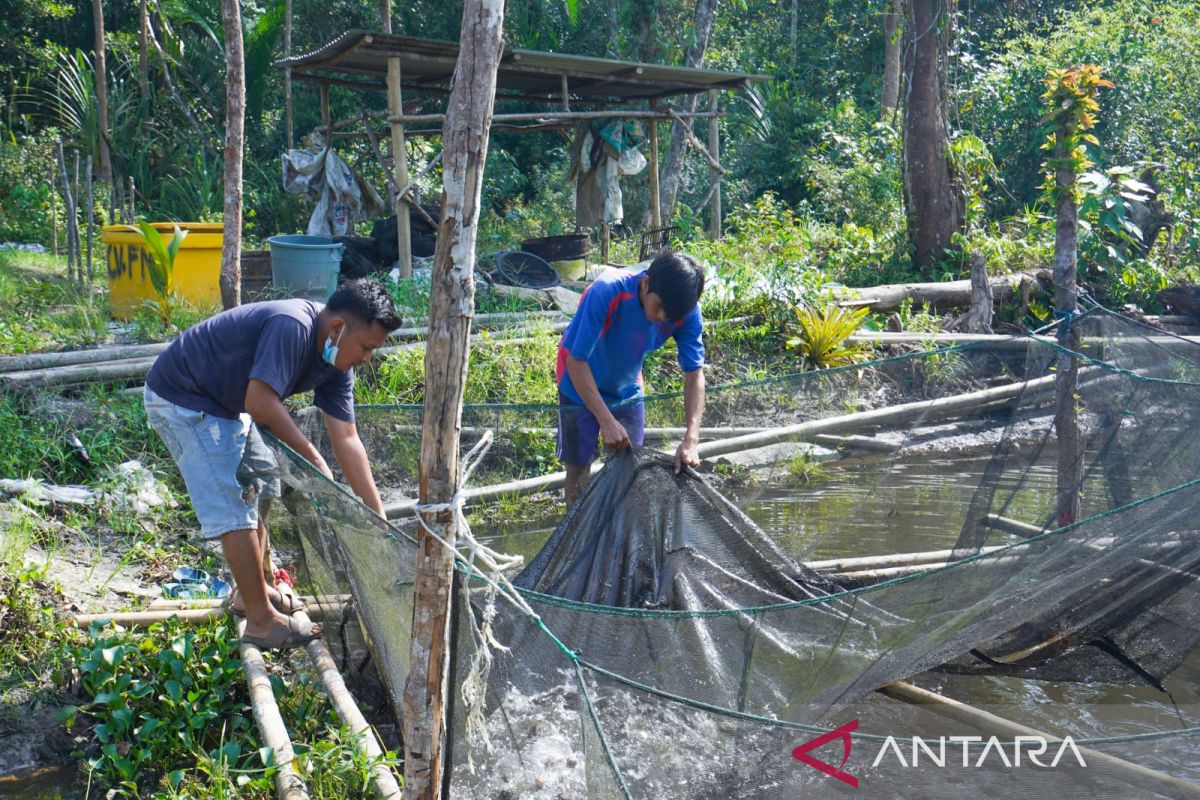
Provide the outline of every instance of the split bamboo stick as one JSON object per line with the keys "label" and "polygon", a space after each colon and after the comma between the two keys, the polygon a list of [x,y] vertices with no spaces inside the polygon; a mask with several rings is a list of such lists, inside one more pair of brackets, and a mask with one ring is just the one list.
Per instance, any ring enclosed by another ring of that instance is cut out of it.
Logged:
{"label": "split bamboo stick", "polygon": [[[1053,736],[933,692],[904,682],[893,682],[880,687],[877,691],[891,698],[914,705],[926,707],[936,714],[968,724],[997,736],[1036,736],[1053,742],[1061,741],[1062,737]],[[1093,749],[1080,747],[1080,752],[1088,763],[1099,763],[1111,769],[1134,786],[1147,786],[1170,797],[1200,799],[1200,785]]]}
{"label": "split bamboo stick", "polygon": [[[109,622],[128,627],[141,627],[164,621],[176,616],[182,624],[197,624],[221,617],[227,613],[222,601],[216,601],[218,605],[187,608],[160,607],[144,611],[101,613],[78,615],[73,618],[73,624],[80,628],[85,628],[95,622]],[[337,603],[326,603],[309,606],[311,616],[319,620],[340,618],[346,605]],[[209,601],[187,601],[194,603],[203,603]]]}

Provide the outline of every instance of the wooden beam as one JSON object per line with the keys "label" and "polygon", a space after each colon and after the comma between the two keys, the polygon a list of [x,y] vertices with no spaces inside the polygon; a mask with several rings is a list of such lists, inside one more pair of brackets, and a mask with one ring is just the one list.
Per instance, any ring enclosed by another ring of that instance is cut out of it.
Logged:
{"label": "wooden beam", "polygon": [[[708,119],[715,115],[711,112],[677,112],[672,109],[664,111],[611,109],[607,110],[564,112],[560,110],[553,111],[498,114],[494,116],[494,122],[534,122],[575,121],[612,118],[631,119],[657,119],[661,120],[684,119]],[[406,124],[420,124],[439,123],[444,121],[445,114],[425,114],[421,115],[394,115],[389,117],[389,122],[396,121]],[[693,146],[703,153],[708,153],[707,148],[692,135]],[[721,116],[722,112],[718,111],[715,116]]]}
{"label": "wooden beam", "polygon": [[722,210],[720,184],[724,171],[720,165],[719,130],[718,119],[715,115],[719,108],[718,91],[714,89],[709,91],[710,109],[709,125],[708,129],[709,141],[708,155],[710,163],[710,179],[715,187],[713,191],[710,206],[709,238],[713,240],[720,239],[722,232]]}
{"label": "wooden beam", "polygon": [[474,268],[484,169],[499,64],[503,53],[502,32],[506,0],[465,0],[461,27],[462,37],[444,131],[442,210],[435,255],[430,304],[430,331],[425,360],[426,388],[419,476],[422,527],[418,532],[410,668],[404,691],[403,723],[405,750],[404,796],[409,800],[436,800],[442,792],[444,775],[445,693],[449,674],[450,620],[454,562],[453,553],[433,536],[453,545],[457,535],[459,514],[453,510],[461,489],[458,457],[464,385],[467,371],[470,323],[474,312]]}
{"label": "wooden beam", "polygon": [[[404,123],[395,119],[403,113],[402,98],[400,58],[388,58],[387,83],[393,169],[393,180],[396,187],[406,187],[409,182]],[[411,238],[410,223],[406,199],[402,194],[398,193],[393,196],[393,207],[396,213],[397,227],[397,240],[400,277],[410,277],[412,273]]]}
{"label": "wooden beam", "polygon": [[322,130],[328,144],[332,144],[332,128],[330,112],[330,86],[326,82],[319,85],[319,100],[322,125]]}

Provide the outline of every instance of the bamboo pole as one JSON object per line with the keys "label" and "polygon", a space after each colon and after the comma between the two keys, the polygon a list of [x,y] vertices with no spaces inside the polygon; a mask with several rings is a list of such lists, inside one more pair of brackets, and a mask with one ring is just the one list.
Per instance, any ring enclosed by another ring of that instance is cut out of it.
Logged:
{"label": "bamboo pole", "polygon": [[[284,70],[285,110],[286,142],[289,150],[294,149],[294,111],[292,77],[292,71],[290,66],[286,66]],[[283,40],[284,58],[289,59],[291,55],[291,40],[293,20],[293,0],[285,0],[285,14],[283,26]]]}
{"label": "bamboo pole", "polygon": [[339,717],[356,737],[355,747],[368,762],[373,762],[370,770],[377,797],[381,800],[399,800],[402,796],[401,790],[391,769],[382,760],[384,751],[346,686],[327,645],[319,638],[307,644],[306,649],[330,700]]}
{"label": "bamboo pole", "polygon": [[[971,725],[983,731],[999,736],[1039,737],[1052,742],[1059,742],[1063,737],[1053,736],[933,692],[904,682],[891,682],[876,690],[888,697],[910,704],[922,706],[941,716]],[[1153,790],[1174,798],[1200,798],[1200,784],[1193,783],[1093,749],[1080,747],[1079,751],[1087,762],[1101,764],[1113,770],[1132,785],[1140,787],[1147,786]]]}
{"label": "bamboo pole", "polygon": [[84,382],[129,380],[144,377],[154,362],[154,357],[105,362],[0,374],[0,385],[9,390],[34,388]]}
{"label": "bamboo pole", "polygon": [[52,255],[56,258],[58,255],[58,243],[57,208],[57,192],[55,189],[56,180],[55,175],[56,170],[52,163],[51,167],[49,184],[50,188],[51,217],[52,239]]}
{"label": "bamboo pole", "polygon": [[[871,569],[945,562],[950,560],[957,551],[950,549],[843,558],[804,562],[804,566],[817,571],[844,572],[861,569]],[[1005,545],[980,548],[979,553],[989,553],[1004,549]]]}
{"label": "bamboo pole", "polygon": [[827,419],[815,420],[782,427],[772,431],[701,444],[698,449],[701,457],[706,458],[793,440],[808,439],[815,435],[922,420],[943,418],[993,403],[1008,403],[1027,393],[1052,389],[1055,377],[1051,376],[929,401],[921,401],[859,412]]}
{"label": "bamboo pole", "polygon": [[[456,540],[458,516],[452,509],[461,489],[458,456],[463,395],[468,363],[470,321],[474,311],[474,263],[485,161],[499,65],[503,53],[502,34],[505,0],[465,0],[462,20],[460,52],[455,66],[444,131],[442,211],[433,271],[430,307],[430,336],[425,359],[426,390],[420,468],[420,502],[438,509],[421,512],[423,527],[418,531],[410,669],[404,692],[405,796],[409,800],[435,800],[444,790],[445,691],[449,676],[450,618],[454,555],[429,532],[452,544]],[[400,109],[398,62],[394,71],[389,63],[389,96]],[[403,159],[403,131],[392,125],[401,146],[394,158]],[[404,186],[408,178],[398,174],[397,183]]]}
{"label": "bamboo pole", "polygon": [[[148,610],[189,609],[200,609],[220,607],[226,603],[225,599],[192,599],[158,598],[149,603]],[[304,595],[297,598],[308,605],[323,608],[330,608],[330,611],[342,611],[334,606],[344,606],[350,604],[353,596],[349,594],[338,594],[336,595]],[[321,610],[320,615],[330,617],[334,615]]]}
{"label": "bamboo pole", "polygon": [[[207,601],[194,600],[185,602],[197,604],[193,607],[159,607],[144,611],[99,613],[78,615],[72,618],[73,624],[80,628],[85,628],[96,622],[107,622],[128,627],[144,627],[176,617],[184,624],[197,624],[209,621],[226,615],[228,611],[223,601],[213,601],[217,605],[207,605]],[[340,619],[345,609],[345,604],[337,603],[314,604],[309,609],[310,615],[318,621]]]}
{"label": "bamboo pole", "polygon": [[[240,645],[240,653],[250,693],[251,706],[263,742],[273,750],[275,763],[278,769],[275,775],[276,792],[280,800],[309,800],[309,794],[304,781],[295,766],[295,756],[289,735],[275,700],[269,674],[259,647],[243,641]],[[238,626],[239,637],[244,630],[245,624],[244,619]]]}

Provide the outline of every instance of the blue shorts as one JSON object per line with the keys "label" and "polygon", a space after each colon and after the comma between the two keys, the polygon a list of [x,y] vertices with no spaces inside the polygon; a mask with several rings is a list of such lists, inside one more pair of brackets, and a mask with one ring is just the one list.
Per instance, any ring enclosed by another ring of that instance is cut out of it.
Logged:
{"label": "blue shorts", "polygon": [[[585,467],[593,462],[596,454],[600,430],[599,422],[591,411],[559,393],[559,415],[556,454],[562,463]],[[639,447],[643,444],[645,430],[644,405],[640,400],[611,410],[617,421],[622,424],[629,436],[632,446]]]}
{"label": "blue shorts", "polygon": [[219,537],[231,531],[257,528],[259,519],[259,501],[280,497],[279,469],[274,456],[247,413],[240,415],[239,419],[228,419],[176,405],[158,396],[147,385],[144,398],[148,422],[165,442],[182,474],[204,538],[209,539]]}

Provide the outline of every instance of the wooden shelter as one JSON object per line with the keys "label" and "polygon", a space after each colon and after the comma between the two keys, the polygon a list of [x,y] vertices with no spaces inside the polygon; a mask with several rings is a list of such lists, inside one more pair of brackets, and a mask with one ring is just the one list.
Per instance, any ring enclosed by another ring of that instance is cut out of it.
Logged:
{"label": "wooden shelter", "polygon": [[[545,107],[541,110],[495,113],[492,129],[525,130],[568,129],[586,120],[615,118],[644,121],[648,128],[649,189],[653,227],[662,227],[659,208],[658,122],[682,123],[688,142],[707,159],[713,184],[709,194],[712,236],[720,236],[720,168],[717,118],[722,114],[717,96],[721,90],[738,90],[770,77],[756,74],[641,63],[506,47],[499,67],[495,101]],[[378,159],[383,162],[378,133],[372,128],[371,116],[387,118],[393,156],[389,184],[396,206],[413,203],[404,143],[408,135],[441,135],[445,102],[459,54],[459,43],[357,30],[350,31],[312,52],[281,59],[275,63],[288,71],[289,79],[316,83],[320,88],[322,123],[328,141],[347,136],[369,136]],[[387,93],[389,111],[335,123],[330,117],[329,93],[332,86]],[[401,272],[407,275],[412,270],[407,214],[397,214]],[[671,99],[701,93],[709,94],[708,110],[692,112],[671,106]],[[690,130],[694,119],[709,119],[707,148]],[[607,258],[607,225],[601,242]]]}

